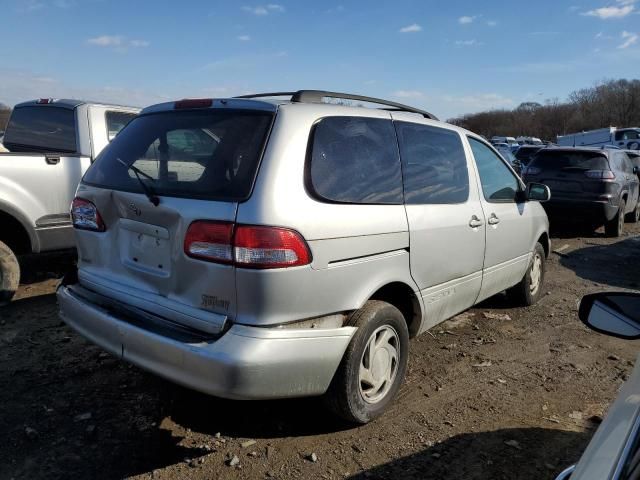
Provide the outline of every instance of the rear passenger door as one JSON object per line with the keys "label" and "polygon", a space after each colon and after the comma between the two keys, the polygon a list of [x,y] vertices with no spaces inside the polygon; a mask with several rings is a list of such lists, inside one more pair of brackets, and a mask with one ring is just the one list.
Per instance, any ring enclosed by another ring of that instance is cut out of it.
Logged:
{"label": "rear passenger door", "polygon": [[468,139],[477,168],[481,192],[480,197],[484,214],[487,220],[486,237],[486,245],[482,285],[478,302],[518,283],[522,278],[528,265],[531,252],[533,229],[531,205],[526,202],[518,202],[518,191],[522,188],[519,179],[498,154],[484,142],[469,135]]}
{"label": "rear passenger door", "polygon": [[485,222],[480,204],[477,183],[470,180],[471,164],[465,153],[462,137],[455,130],[411,122],[395,121],[402,161],[405,201],[410,233],[410,259],[412,276],[420,289],[425,304],[425,322],[422,328],[428,328],[472,306],[475,302],[480,290],[485,246]]}

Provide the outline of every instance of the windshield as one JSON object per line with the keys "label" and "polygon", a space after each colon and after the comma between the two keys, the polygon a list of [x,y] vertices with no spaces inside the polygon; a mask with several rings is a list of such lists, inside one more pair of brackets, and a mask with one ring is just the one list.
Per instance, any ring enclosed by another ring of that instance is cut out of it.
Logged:
{"label": "windshield", "polygon": [[29,106],[16,108],[11,115],[6,131],[3,144],[12,152],[46,152],[75,153],[77,149],[76,144],[75,111],[70,109],[47,106]]}
{"label": "windshield", "polygon": [[213,199],[228,201],[245,199],[249,196],[273,115],[265,112],[228,110],[220,111],[208,109],[199,111],[190,110],[161,112],[137,117],[121,131],[86,173],[82,182],[104,188],[145,193],[136,175],[136,170],[152,183],[154,193],[160,196]]}
{"label": "windshield", "polygon": [[547,151],[540,151],[532,160],[531,165],[546,170],[559,170],[571,168],[590,170],[608,170],[609,166],[605,155],[592,152]]}

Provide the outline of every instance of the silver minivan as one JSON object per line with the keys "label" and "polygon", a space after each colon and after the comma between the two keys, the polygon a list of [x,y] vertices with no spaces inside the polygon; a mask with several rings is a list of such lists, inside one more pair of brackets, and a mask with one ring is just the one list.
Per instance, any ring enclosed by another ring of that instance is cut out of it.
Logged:
{"label": "silver minivan", "polygon": [[[437,120],[430,113],[392,102],[360,96],[308,90],[285,94],[265,94],[242,98],[182,100],[148,107],[117,136],[89,169],[78,188],[71,210],[78,244],[78,270],[65,278],[57,293],[63,319],[84,336],[119,357],[173,381],[213,395],[235,399],[262,399],[323,395],[336,413],[351,422],[366,423],[382,413],[400,388],[407,366],[410,338],[505,289],[521,305],[531,305],[540,297],[549,249],[548,220],[539,202],[550,198],[548,187],[536,183],[525,186],[501,156],[480,136]],[[375,108],[324,102],[326,98],[379,105]]]}

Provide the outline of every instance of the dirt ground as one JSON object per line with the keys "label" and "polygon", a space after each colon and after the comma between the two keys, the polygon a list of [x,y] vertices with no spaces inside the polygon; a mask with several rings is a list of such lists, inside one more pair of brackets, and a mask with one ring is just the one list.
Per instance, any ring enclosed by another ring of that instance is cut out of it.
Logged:
{"label": "dirt ground", "polygon": [[[561,251],[550,255],[543,300],[528,309],[513,308],[503,296],[492,299],[412,341],[408,375],[398,398],[386,415],[371,424],[357,428],[338,421],[325,412],[319,399],[260,402],[241,402],[216,399],[181,388],[120,361],[80,337],[57,318],[54,292],[58,279],[72,259],[69,255],[23,262],[27,275],[15,302],[0,311],[0,479],[75,478],[213,478],[492,479],[550,479],[580,456],[607,408],[633,367],[638,345],[588,331],[577,319],[577,304],[582,294],[609,289],[640,289],[640,228],[628,226],[621,239],[607,239],[601,233],[578,239],[571,232],[554,236],[553,248]],[[227,466],[233,456],[238,456],[238,465]]]}

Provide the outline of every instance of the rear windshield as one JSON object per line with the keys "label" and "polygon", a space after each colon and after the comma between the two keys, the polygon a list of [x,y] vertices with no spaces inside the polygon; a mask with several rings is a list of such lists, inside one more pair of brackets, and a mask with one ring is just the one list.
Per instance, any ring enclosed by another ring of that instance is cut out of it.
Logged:
{"label": "rear windshield", "polygon": [[592,170],[604,170],[609,169],[609,165],[605,156],[594,152],[578,152],[556,151],[541,151],[534,156],[531,165],[546,170],[564,170],[569,169]]}
{"label": "rear windshield", "polygon": [[45,106],[30,106],[16,108],[11,115],[4,139],[4,145],[12,152],[44,152],[75,153],[77,149],[76,144],[75,111],[70,109]]}
{"label": "rear windshield", "polygon": [[144,192],[136,176],[136,169],[141,178],[157,195],[230,201],[246,199],[250,194],[260,158],[273,117],[271,113],[250,111],[205,109],[198,111],[171,111],[140,116],[131,121],[99,156],[83,178],[84,183],[122,191]]}

